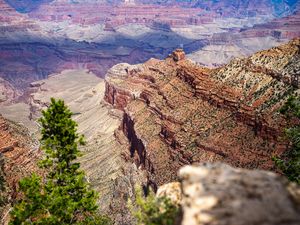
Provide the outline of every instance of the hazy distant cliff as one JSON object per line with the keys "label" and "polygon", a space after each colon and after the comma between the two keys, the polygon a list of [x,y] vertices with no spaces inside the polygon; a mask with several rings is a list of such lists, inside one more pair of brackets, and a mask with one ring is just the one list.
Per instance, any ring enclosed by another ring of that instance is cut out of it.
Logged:
{"label": "hazy distant cliff", "polygon": [[[250,13],[247,11],[265,10],[269,10],[276,16],[283,16],[292,13],[297,7],[300,1],[296,0],[268,0],[258,1],[260,0],[250,1],[251,0],[243,1],[225,0],[221,1],[187,0],[135,0],[134,3],[165,5],[180,5],[186,7],[197,7],[209,10],[215,10],[222,14],[223,12],[225,16],[229,9],[232,10],[233,8],[232,14],[237,14]],[[25,13],[32,11],[36,9],[43,4],[48,4],[52,2],[67,2],[71,4],[84,3],[92,3],[115,4],[123,4],[126,0],[43,0],[39,1],[31,0],[5,0],[6,2],[20,12]]]}

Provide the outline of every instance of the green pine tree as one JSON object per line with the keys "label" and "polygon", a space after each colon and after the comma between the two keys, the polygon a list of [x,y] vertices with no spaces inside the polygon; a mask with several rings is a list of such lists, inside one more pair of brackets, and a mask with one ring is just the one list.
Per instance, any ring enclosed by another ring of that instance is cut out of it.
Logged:
{"label": "green pine tree", "polygon": [[21,180],[19,186],[20,191],[23,193],[23,198],[14,207],[11,213],[10,225],[27,224],[41,224],[46,225],[51,224],[110,224],[110,220],[106,216],[101,216],[96,214],[97,207],[96,203],[97,197],[96,193],[90,189],[85,179],[84,172],[79,169],[80,165],[76,160],[80,153],[78,146],[84,144],[84,138],[77,133],[77,124],[71,118],[72,114],[62,100],[56,100],[52,98],[51,103],[47,110],[43,111],[40,121],[42,128],[41,147],[45,153],[45,158],[41,161],[40,165],[48,173],[42,178],[35,174],[30,177]]}
{"label": "green pine tree", "polygon": [[181,214],[181,210],[179,206],[173,203],[169,198],[165,197],[156,197],[154,192],[150,191],[147,197],[144,197],[141,189],[137,187],[135,198],[135,206],[130,200],[128,203],[129,208],[138,225],[172,225],[179,224]]}
{"label": "green pine tree", "polygon": [[300,127],[299,123],[300,119],[300,98],[296,98],[295,96],[291,96],[285,104],[280,111],[283,114],[289,119],[298,120],[298,124],[293,125],[289,128],[285,130],[286,135],[291,143],[291,147],[281,158],[275,157],[272,158],[277,166],[286,175],[289,180],[300,184]]}

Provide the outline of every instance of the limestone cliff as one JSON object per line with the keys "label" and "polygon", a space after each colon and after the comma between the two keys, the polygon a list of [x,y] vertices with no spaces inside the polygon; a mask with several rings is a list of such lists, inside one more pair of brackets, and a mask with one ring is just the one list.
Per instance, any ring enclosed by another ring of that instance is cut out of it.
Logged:
{"label": "limestone cliff", "polygon": [[105,100],[115,107],[124,111],[122,124],[116,134],[121,133],[126,135],[130,147],[125,155],[125,159],[134,161],[139,168],[144,169],[148,172],[148,181],[154,188],[158,185],[177,179],[177,170],[183,165],[201,162],[209,162],[222,161],[238,167],[250,168],[273,169],[273,164],[271,158],[272,154],[281,154],[286,148],[286,142],[280,137],[286,122],[278,112],[288,95],[298,93],[298,80],[300,60],[299,53],[300,39],[295,39],[287,44],[265,51],[259,52],[248,58],[232,60],[228,65],[215,69],[201,68],[185,58],[183,51],[178,50],[164,60],[152,59],[143,64],[133,66],[126,64],[120,64],[113,67],[107,74]]}

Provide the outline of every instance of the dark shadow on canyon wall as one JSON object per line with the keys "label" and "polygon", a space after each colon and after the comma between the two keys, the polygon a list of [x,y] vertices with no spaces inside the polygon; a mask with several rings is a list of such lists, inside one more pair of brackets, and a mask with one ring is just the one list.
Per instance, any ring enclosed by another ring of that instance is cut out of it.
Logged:
{"label": "dark shadow on canyon wall", "polygon": [[[132,38],[117,34],[98,43],[91,43],[84,41],[79,42],[69,39],[44,40],[40,38],[34,37],[16,41],[8,38],[2,38],[0,41],[0,76],[9,82],[19,90],[25,90],[31,82],[46,78],[51,74],[60,72],[66,69],[88,69],[100,77],[104,77],[108,69],[117,63],[126,62],[132,64],[140,63],[144,62],[152,57],[163,59],[175,49],[183,46],[187,53],[200,49],[206,44],[204,40],[192,40],[181,36],[171,31],[167,32],[158,30],[144,35],[137,38]],[[24,36],[31,36],[24,33]]]}
{"label": "dark shadow on canyon wall", "polygon": [[54,0],[6,0],[4,1],[19,12],[22,13],[27,13],[32,11],[36,9],[41,5],[43,4],[52,2]]}

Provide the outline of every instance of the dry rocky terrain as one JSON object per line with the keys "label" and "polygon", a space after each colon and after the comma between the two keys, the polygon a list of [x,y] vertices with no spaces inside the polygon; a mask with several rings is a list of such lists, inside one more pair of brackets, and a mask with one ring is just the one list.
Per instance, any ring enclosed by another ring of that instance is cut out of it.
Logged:
{"label": "dry rocky terrain", "polygon": [[120,64],[113,67],[107,74],[106,83],[105,100],[116,108],[124,111],[123,121],[118,132],[126,135],[130,146],[126,158],[135,162],[138,167],[148,172],[148,180],[154,187],[176,179],[178,170],[181,166],[205,161],[209,162],[222,161],[238,167],[249,168],[274,169],[271,155],[279,155],[286,150],[286,144],[282,136],[282,128],[286,126],[286,122],[280,115],[278,111],[289,95],[298,93],[299,57],[299,38],[287,44],[265,51],[259,52],[248,58],[232,60],[228,65],[215,69],[200,67],[185,59],[184,51],[180,50],[176,51],[164,60],[152,59],[143,64],[133,66],[126,64]]}
{"label": "dry rocky terrain", "polygon": [[219,1],[212,4],[208,1],[168,1],[163,3],[155,1],[148,2],[140,1],[99,1],[95,0],[85,1],[26,1],[0,0],[0,77],[5,80],[6,86],[10,86],[15,90],[13,94],[3,96],[0,89],[0,104],[6,98],[6,103],[15,102],[24,102],[27,98],[26,94],[30,83],[43,79],[54,73],[59,73],[67,69],[86,69],[103,78],[109,68],[118,63],[125,62],[132,64],[141,63],[152,57],[162,59],[178,47],[182,46],[190,59],[202,65],[215,67],[226,64],[234,57],[248,56],[257,51],[279,45],[295,37],[299,37],[299,20],[298,3],[265,1],[249,1],[237,4],[233,1]]}
{"label": "dry rocky terrain", "polygon": [[29,133],[28,129],[14,122],[6,120],[0,113],[0,176],[2,175],[4,179],[4,189],[0,190],[2,192],[0,197],[4,198],[4,204],[2,207],[0,204],[0,224],[4,224],[8,218],[8,212],[10,208],[10,203],[14,202],[17,198],[18,194],[17,190],[18,182],[22,177],[30,175],[31,172],[37,172],[38,170],[36,163],[41,155],[40,151],[38,149],[38,144],[36,140]]}
{"label": "dry rocky terrain", "polygon": [[[85,134],[88,144],[82,150],[84,154],[80,161],[93,188],[102,194],[99,200],[100,208],[111,215],[120,224],[129,224],[131,219],[126,207],[128,198],[133,198],[135,185],[151,186],[155,189],[168,182],[178,180],[177,172],[180,167],[190,164],[221,161],[239,167],[253,169],[257,168],[275,170],[271,158],[273,154],[279,155],[286,150],[286,141],[280,137],[287,122],[277,112],[289,95],[298,93],[298,79],[300,64],[299,50],[300,40],[296,39],[287,44],[268,50],[259,52],[247,58],[233,60],[227,65],[214,69],[199,66],[186,58],[183,50],[177,50],[164,60],[151,59],[143,64],[132,65],[124,63],[116,65],[108,71],[105,81],[87,70],[66,70],[61,73],[52,75],[47,79],[32,83],[27,95],[27,104],[22,105],[18,104],[0,107],[0,112],[18,122],[30,125],[31,132],[36,133],[37,129],[36,121],[42,109],[48,105],[50,97],[63,98],[74,113],[74,118],[79,124],[79,132]],[[27,140],[27,130],[21,137],[20,145],[11,141],[12,134],[7,131],[7,121],[2,119],[3,123],[0,132],[4,154],[24,154],[24,149],[28,149],[23,157],[12,158],[13,165],[18,165],[21,159],[21,165],[31,167],[26,171],[31,171],[36,151],[34,145],[25,146],[21,143],[32,143]],[[23,116],[18,117],[21,107]],[[19,127],[13,134],[23,130]],[[6,151],[8,143],[13,143],[8,146],[11,151]]]}

